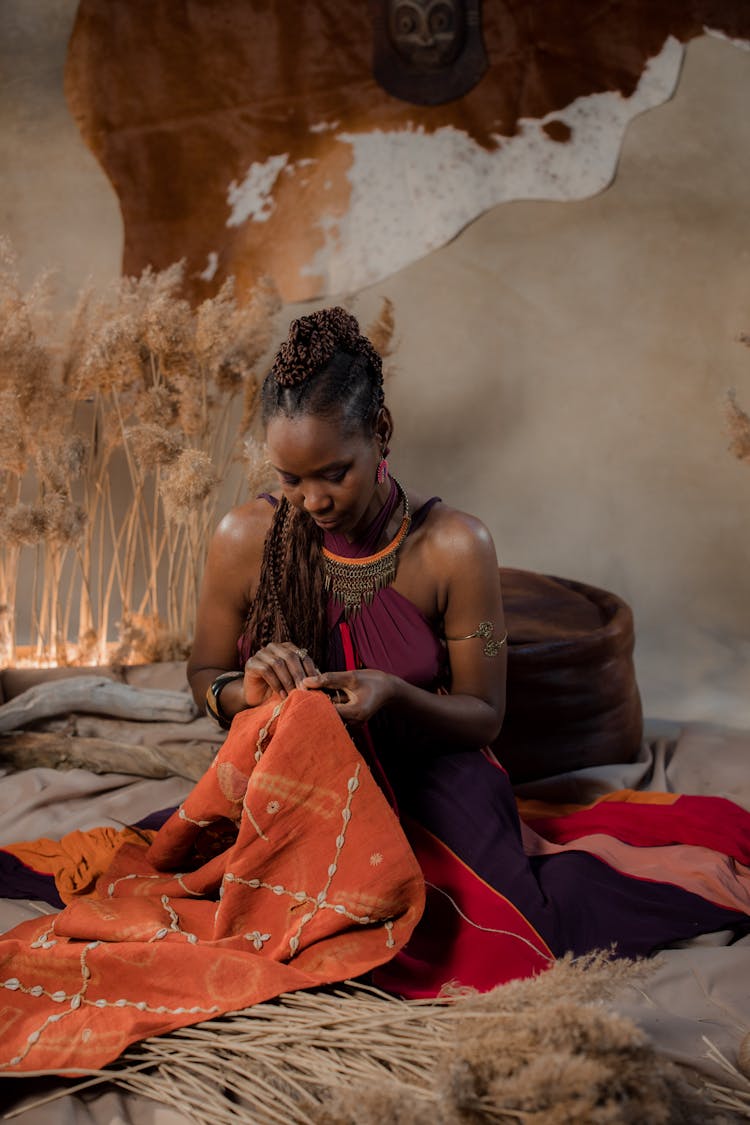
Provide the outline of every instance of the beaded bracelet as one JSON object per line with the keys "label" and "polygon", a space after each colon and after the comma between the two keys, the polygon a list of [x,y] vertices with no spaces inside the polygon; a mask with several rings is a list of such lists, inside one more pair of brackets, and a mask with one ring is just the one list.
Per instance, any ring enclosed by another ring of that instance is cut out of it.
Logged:
{"label": "beaded bracelet", "polygon": [[223,689],[227,684],[244,678],[244,672],[238,670],[224,672],[215,678],[206,690],[206,710],[222,729],[226,730],[230,729],[231,721],[221,709],[220,696]]}

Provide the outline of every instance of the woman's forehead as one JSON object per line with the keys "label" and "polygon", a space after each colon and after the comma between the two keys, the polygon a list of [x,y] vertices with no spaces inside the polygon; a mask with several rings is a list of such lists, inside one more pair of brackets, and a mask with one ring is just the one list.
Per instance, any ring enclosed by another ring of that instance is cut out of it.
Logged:
{"label": "woman's forehead", "polygon": [[324,417],[308,414],[291,417],[276,415],[269,421],[266,431],[266,443],[272,464],[278,468],[293,468],[297,474],[301,469],[320,468],[344,460],[357,454],[367,442],[364,434],[358,430],[352,431],[344,427],[339,417]]}

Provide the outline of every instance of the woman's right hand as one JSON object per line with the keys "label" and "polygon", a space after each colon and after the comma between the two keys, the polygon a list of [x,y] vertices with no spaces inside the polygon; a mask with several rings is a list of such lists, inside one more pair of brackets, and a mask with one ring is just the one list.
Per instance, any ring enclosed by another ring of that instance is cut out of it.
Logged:
{"label": "woman's right hand", "polygon": [[318,675],[319,671],[305,649],[290,642],[275,642],[261,648],[245,663],[243,687],[245,703],[250,707],[254,707],[262,703],[273,694],[278,694],[285,699],[289,692],[300,685],[305,677]]}

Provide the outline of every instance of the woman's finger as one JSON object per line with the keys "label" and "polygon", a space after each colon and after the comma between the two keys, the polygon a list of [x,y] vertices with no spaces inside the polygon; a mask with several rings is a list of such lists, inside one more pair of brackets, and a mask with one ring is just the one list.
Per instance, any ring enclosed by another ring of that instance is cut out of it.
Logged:
{"label": "woman's finger", "polygon": [[260,649],[246,662],[245,672],[264,680],[271,690],[285,697],[294,687],[299,687],[307,676],[316,675],[318,670],[306,649],[298,647],[290,642],[275,642]]}
{"label": "woman's finger", "polygon": [[295,681],[298,687],[304,678],[310,676],[314,676],[318,674],[318,670],[307,649],[303,648],[293,647],[293,651],[294,655],[299,662],[300,675],[295,675]]}
{"label": "woman's finger", "polygon": [[351,697],[346,681],[347,673],[323,673],[305,677],[300,686],[308,690],[318,690],[324,692],[337,704],[344,704],[350,701]]}
{"label": "woman's finger", "polygon": [[258,651],[246,664],[245,669],[262,678],[273,691],[286,695],[296,686],[295,677],[290,667],[291,661],[296,660],[298,669],[302,667],[290,650],[279,644],[271,644]]}
{"label": "woman's finger", "polygon": [[321,673],[317,671],[311,675],[308,675],[303,681],[303,686],[315,689],[321,689],[332,688],[343,689],[351,687],[351,674],[348,672],[325,672]]}
{"label": "woman's finger", "polygon": [[283,694],[287,694],[283,684],[279,678],[275,673],[273,667],[257,657],[253,657],[245,663],[245,675],[265,684],[272,693]]}
{"label": "woman's finger", "polygon": [[343,692],[340,700],[333,697],[332,701],[340,718],[345,722],[350,724],[355,723],[360,723],[362,719],[357,706],[354,702],[347,698]]}

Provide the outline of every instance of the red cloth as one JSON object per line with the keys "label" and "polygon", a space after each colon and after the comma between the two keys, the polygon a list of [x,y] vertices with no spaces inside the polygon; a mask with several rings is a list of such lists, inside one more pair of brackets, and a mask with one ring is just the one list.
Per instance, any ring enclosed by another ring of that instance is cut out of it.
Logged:
{"label": "red cloth", "polygon": [[[646,847],[688,844],[704,847],[731,857],[744,864],[750,864],[750,818],[745,810],[731,801],[721,797],[642,793],[630,790],[620,790],[609,794],[587,807],[562,808],[531,801],[519,800],[518,805],[522,820],[546,839],[554,843],[563,844],[597,833],[603,833],[634,846]],[[645,815],[638,817],[634,806],[648,806]]]}
{"label": "red cloth", "polygon": [[555,958],[546,941],[510,900],[484,881],[442,842],[416,822],[409,820],[404,824],[427,882],[427,899],[424,913],[410,941],[395,957],[374,972],[373,979],[378,986],[413,999],[435,997],[453,985],[487,991],[510,980],[532,976],[550,967]]}

